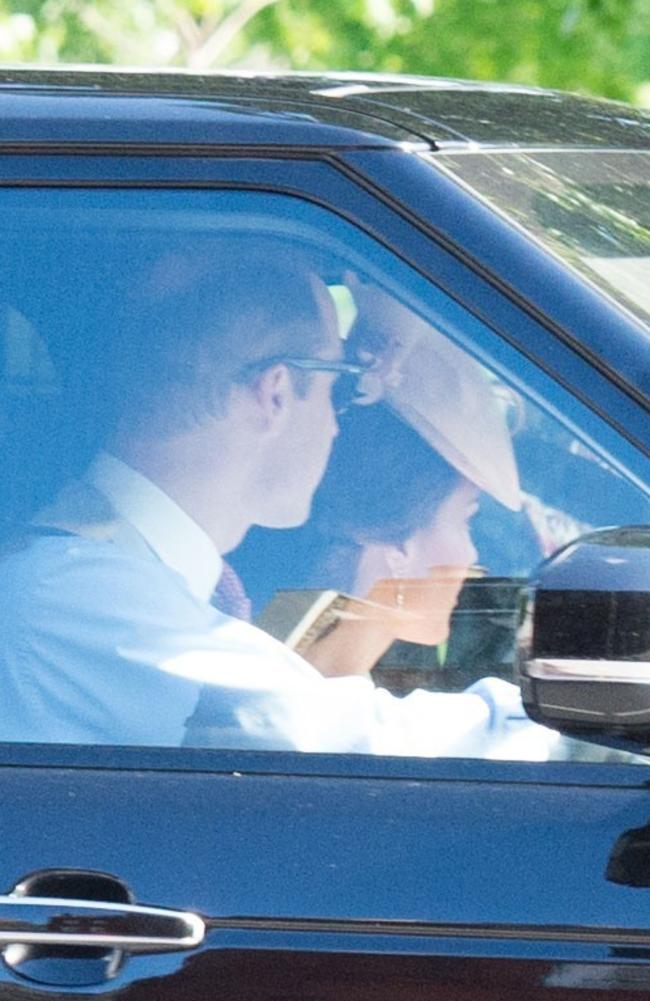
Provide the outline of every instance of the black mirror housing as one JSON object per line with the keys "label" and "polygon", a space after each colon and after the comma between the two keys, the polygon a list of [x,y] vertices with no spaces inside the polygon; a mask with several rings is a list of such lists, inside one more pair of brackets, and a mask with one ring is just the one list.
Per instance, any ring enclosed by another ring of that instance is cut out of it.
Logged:
{"label": "black mirror housing", "polygon": [[650,754],[650,525],[596,530],[565,546],[540,566],[530,584],[526,613],[519,637],[519,670],[524,708],[533,719],[570,736],[628,750]]}

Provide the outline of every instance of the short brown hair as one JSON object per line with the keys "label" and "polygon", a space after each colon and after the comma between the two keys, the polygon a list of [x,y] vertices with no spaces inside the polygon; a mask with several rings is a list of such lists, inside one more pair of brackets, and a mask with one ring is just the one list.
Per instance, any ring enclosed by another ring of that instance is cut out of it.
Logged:
{"label": "short brown hair", "polygon": [[223,414],[232,385],[241,379],[244,369],[269,358],[286,355],[313,357],[326,343],[331,324],[336,322],[333,303],[316,271],[287,242],[269,241],[263,245],[256,241],[254,251],[231,242],[211,245],[211,253],[173,252],[160,256],[134,284],[130,296],[120,305],[115,320],[113,361],[116,411],[122,421],[161,433],[186,430],[206,417]]}

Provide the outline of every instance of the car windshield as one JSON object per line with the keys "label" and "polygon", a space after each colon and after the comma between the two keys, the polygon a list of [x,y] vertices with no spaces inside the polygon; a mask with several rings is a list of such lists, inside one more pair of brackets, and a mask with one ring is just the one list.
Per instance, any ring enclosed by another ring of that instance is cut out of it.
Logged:
{"label": "car windshield", "polygon": [[453,173],[508,217],[521,225],[548,248],[577,269],[646,324],[650,323],[650,151],[600,150],[519,151],[435,154],[435,165]]}

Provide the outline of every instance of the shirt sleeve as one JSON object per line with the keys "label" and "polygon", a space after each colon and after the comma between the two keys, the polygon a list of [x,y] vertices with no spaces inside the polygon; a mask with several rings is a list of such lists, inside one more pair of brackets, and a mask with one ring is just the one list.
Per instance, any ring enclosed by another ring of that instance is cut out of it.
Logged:
{"label": "shirt sleeve", "polygon": [[[202,734],[188,732],[185,742],[200,746],[405,755],[494,756],[510,727],[533,726],[524,719],[516,687],[494,679],[457,694],[418,691],[399,699],[362,677],[323,678],[312,666],[260,629],[229,617],[194,597],[181,577],[154,560],[138,559],[111,544],[84,540],[47,540],[24,557],[24,567],[14,566],[13,604],[4,604],[5,660],[9,663],[6,688],[16,732],[33,741],[175,746],[183,742],[186,720],[193,714],[200,693],[209,699],[210,712]],[[517,756],[526,756],[525,739]]]}
{"label": "shirt sleeve", "polygon": [[199,671],[206,683],[201,696],[198,726],[189,725],[185,743],[195,746],[242,747],[320,752],[351,752],[389,755],[477,757],[546,760],[557,735],[531,722],[525,715],[517,687],[500,679],[486,678],[462,693],[438,693],[419,690],[401,699],[362,676],[325,678],[301,658],[257,628],[228,618],[217,626],[220,647],[228,637],[232,654],[227,658],[208,657],[201,668],[202,653],[188,651],[177,659],[172,669],[193,674]]}

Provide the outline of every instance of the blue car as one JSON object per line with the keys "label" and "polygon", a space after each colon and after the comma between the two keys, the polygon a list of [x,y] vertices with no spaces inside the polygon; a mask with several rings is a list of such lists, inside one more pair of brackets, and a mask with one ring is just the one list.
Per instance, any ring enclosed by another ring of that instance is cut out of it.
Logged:
{"label": "blue car", "polygon": [[470,999],[639,999],[650,991],[648,756],[650,745],[650,115],[629,106],[532,88],[397,76],[248,76],[18,68],[0,72],[0,456],[0,791],[0,1001],[100,996],[115,1001]]}

